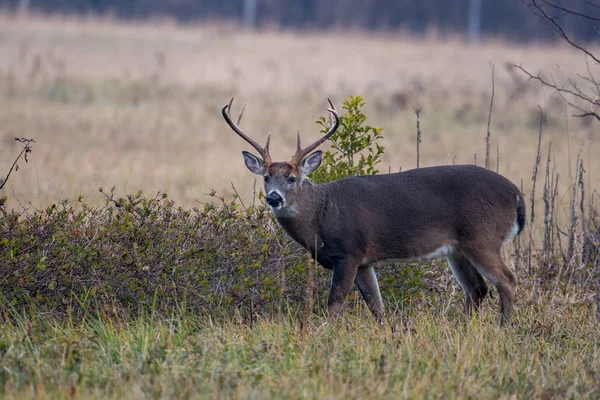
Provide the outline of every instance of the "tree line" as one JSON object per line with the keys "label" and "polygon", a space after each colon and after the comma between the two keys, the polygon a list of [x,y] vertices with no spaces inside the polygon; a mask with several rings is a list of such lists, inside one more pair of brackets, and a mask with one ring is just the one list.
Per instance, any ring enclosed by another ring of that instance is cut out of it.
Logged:
{"label": "tree line", "polygon": [[[313,30],[345,29],[375,31],[407,32],[417,36],[429,33],[468,35],[473,38],[486,37],[495,37],[517,41],[556,39],[555,33],[528,7],[529,0],[302,0],[127,0],[0,0],[0,8],[12,10],[25,9],[41,13],[100,14],[110,14],[122,19],[143,19],[162,16],[168,16],[182,23],[191,23],[212,20],[228,20],[258,27],[277,27],[286,29]],[[600,16],[600,0],[554,0],[548,1],[550,13],[578,40],[593,41],[598,37],[597,23]],[[581,19],[550,6],[553,2],[565,5],[572,11],[592,18]]]}

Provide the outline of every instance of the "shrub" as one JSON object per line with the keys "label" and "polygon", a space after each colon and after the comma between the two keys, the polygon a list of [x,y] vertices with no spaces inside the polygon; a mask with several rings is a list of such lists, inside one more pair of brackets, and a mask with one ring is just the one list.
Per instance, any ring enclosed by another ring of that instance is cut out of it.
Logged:
{"label": "shrub", "polygon": [[[118,316],[133,316],[146,311],[167,315],[176,312],[192,312],[213,317],[240,311],[262,313],[284,310],[292,313],[301,309],[308,293],[319,293],[314,305],[318,308],[324,306],[331,273],[309,262],[303,249],[285,234],[264,207],[242,209],[236,200],[228,202],[220,200],[203,208],[185,209],[177,206],[163,193],[147,199],[141,192],[124,198],[115,198],[112,190],[104,207],[91,207],[81,200],[70,202],[65,201],[42,210],[25,213],[0,209],[0,259],[2,263],[2,275],[0,279],[0,308],[12,307],[22,309],[33,305],[37,310],[77,318],[87,315]],[[390,269],[385,272],[383,281],[400,280],[401,271]],[[398,284],[393,294],[398,294],[402,285]]]}
{"label": "shrub", "polygon": [[[367,175],[374,175],[379,172],[375,166],[381,161],[381,157],[384,151],[384,147],[378,143],[383,137],[381,128],[377,128],[366,124],[366,117],[362,110],[365,104],[361,96],[350,96],[349,100],[343,101],[343,109],[347,112],[340,116],[340,125],[338,129],[329,139],[335,151],[324,151],[322,166],[309,177],[317,183],[324,183],[348,176]],[[324,116],[316,121],[322,128],[321,133],[326,133],[331,125]]]}

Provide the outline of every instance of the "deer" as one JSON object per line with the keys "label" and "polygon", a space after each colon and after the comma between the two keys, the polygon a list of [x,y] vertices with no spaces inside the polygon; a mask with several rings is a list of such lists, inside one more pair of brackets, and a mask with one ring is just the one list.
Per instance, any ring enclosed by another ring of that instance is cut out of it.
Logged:
{"label": "deer", "polygon": [[486,279],[496,288],[500,299],[500,325],[506,324],[512,318],[517,277],[503,260],[501,249],[523,231],[526,215],[526,207],[522,193],[511,181],[496,172],[473,165],[447,165],[418,168],[397,173],[345,177],[328,183],[314,184],[306,177],[319,168],[322,161],[322,150],[313,151],[333,135],[339,127],[340,116],[329,98],[330,125],[326,133],[306,147],[302,147],[298,131],[296,151],[289,162],[274,162],[269,153],[270,133],[263,148],[240,128],[240,124],[246,105],[242,106],[235,123],[230,114],[234,98],[220,110],[229,127],[256,150],[260,157],[246,151],[241,152],[246,166],[252,173],[262,176],[267,203],[278,222],[288,235],[305,248],[320,265],[333,272],[327,306],[328,316],[338,315],[343,306],[344,300],[355,284],[377,322],[384,325],[384,307],[375,270],[376,266],[386,263],[424,262],[444,257],[465,295],[465,312],[469,315],[478,309],[489,292]]}

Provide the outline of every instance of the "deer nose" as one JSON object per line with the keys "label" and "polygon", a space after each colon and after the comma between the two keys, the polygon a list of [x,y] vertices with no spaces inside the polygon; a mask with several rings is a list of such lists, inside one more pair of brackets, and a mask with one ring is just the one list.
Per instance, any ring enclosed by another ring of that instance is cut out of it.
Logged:
{"label": "deer nose", "polygon": [[274,191],[267,196],[267,203],[272,207],[277,207],[283,204],[283,200],[282,196],[278,193]]}

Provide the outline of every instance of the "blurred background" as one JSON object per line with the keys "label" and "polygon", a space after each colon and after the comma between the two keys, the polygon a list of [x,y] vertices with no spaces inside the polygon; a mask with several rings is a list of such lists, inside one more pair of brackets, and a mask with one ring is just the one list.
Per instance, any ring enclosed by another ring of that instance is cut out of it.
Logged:
{"label": "blurred background", "polygon": [[[21,147],[14,137],[34,138],[36,142],[28,164],[23,163],[2,191],[11,207],[46,207],[59,200],[85,195],[91,203],[104,200],[96,189],[115,187],[118,194],[164,190],[175,200],[189,206],[205,201],[212,190],[229,197],[233,184],[243,199],[252,197],[254,177],[244,166],[240,152],[249,147],[224,124],[219,108],[235,95],[234,112],[248,102],[242,127],[260,143],[272,132],[272,153],[275,159],[287,160],[293,152],[298,129],[306,142],[318,136],[317,118],[325,114],[328,96],[339,107],[352,94],[365,99],[368,124],[383,128],[384,161],[379,166],[381,173],[416,167],[416,124],[414,108],[421,108],[421,165],[483,162],[492,90],[492,70],[494,66],[494,100],[491,121],[492,167],[529,190],[540,126],[543,132],[542,149],[545,153],[552,141],[552,163],[563,172],[559,188],[564,193],[575,178],[572,171],[578,153],[584,154],[590,185],[598,187],[594,174],[600,163],[593,155],[600,151],[594,118],[577,118],[564,96],[532,79],[514,65],[561,85],[578,80],[594,92],[596,63],[564,40],[556,29],[532,10],[531,2],[516,0],[396,0],[298,0],[285,2],[270,0],[0,0],[0,171],[7,171]],[[592,50],[596,49],[599,5],[591,0],[564,1],[572,12],[546,8],[573,41]]]}
{"label": "blurred background", "polygon": [[[125,20],[142,20],[150,18],[167,18],[177,22],[194,24],[215,21],[229,21],[250,27],[328,31],[333,29],[396,32],[404,32],[418,37],[434,31],[441,34],[467,34],[473,40],[482,36],[508,39],[518,42],[525,42],[538,39],[556,39],[552,31],[542,20],[534,18],[526,0],[455,0],[451,1],[435,0],[294,0],[288,1],[266,0],[142,0],[1,0],[0,5],[7,9],[55,14],[92,15],[108,15]],[[583,21],[555,10],[555,15],[561,16],[561,25],[578,39],[595,40],[597,36],[594,20],[587,19]],[[578,13],[591,16],[598,13],[598,5],[593,1],[568,0],[565,4]]]}

